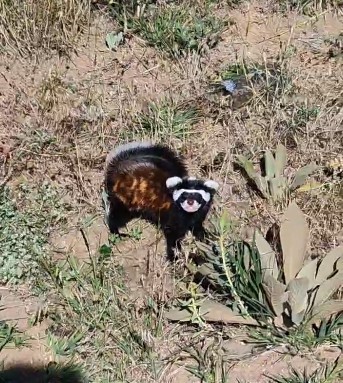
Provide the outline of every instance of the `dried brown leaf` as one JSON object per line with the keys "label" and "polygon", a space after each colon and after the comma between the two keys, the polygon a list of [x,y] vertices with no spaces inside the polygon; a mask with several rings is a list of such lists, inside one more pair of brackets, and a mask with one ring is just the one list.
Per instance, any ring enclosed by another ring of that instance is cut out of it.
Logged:
{"label": "dried brown leaf", "polygon": [[263,280],[266,275],[270,275],[276,279],[278,278],[279,271],[277,265],[276,256],[274,252],[269,244],[260,232],[257,230],[255,233],[255,243],[260,255],[260,259],[263,277]]}
{"label": "dried brown leaf", "polygon": [[343,245],[341,245],[331,250],[322,260],[319,266],[315,281],[318,286],[320,284],[329,277],[334,271],[334,266],[337,260],[342,257],[343,259]]}
{"label": "dried brown leaf", "polygon": [[313,306],[312,310],[314,310],[317,306],[321,305],[329,299],[343,284],[343,272],[340,272],[331,278],[324,281],[319,287],[316,294],[313,302]]}
{"label": "dried brown leaf", "polygon": [[283,256],[284,271],[286,283],[287,284],[297,275],[303,264],[305,256],[305,252],[309,236],[309,230],[304,215],[295,202],[291,202],[283,216],[283,222],[281,223],[280,234]]}

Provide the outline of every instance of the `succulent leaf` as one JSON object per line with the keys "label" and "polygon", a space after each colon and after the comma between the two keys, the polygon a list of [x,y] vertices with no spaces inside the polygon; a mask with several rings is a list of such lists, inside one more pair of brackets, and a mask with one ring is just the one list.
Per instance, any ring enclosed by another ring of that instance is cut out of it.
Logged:
{"label": "succulent leaf", "polygon": [[317,306],[313,309],[311,313],[311,317],[307,323],[309,326],[318,321],[324,320],[329,318],[333,315],[337,314],[343,311],[343,300],[329,300]]}
{"label": "succulent leaf", "polygon": [[305,277],[308,279],[309,283],[309,289],[315,288],[316,284],[315,282],[318,264],[318,259],[313,259],[315,260],[311,260],[304,264],[304,265],[299,272],[296,277],[297,278],[301,278]]}
{"label": "succulent leaf", "polygon": [[343,284],[343,272],[340,272],[331,278],[326,280],[320,285],[314,298],[312,310],[313,310],[318,306],[322,304],[328,300]]}
{"label": "succulent leaf", "polygon": [[309,236],[309,230],[304,215],[295,202],[293,202],[288,207],[283,216],[283,222],[281,223],[280,234],[283,257],[284,270],[286,285],[297,275],[303,264],[305,256],[305,252]]}
{"label": "succulent leaf", "polygon": [[343,245],[340,246],[335,248],[330,251],[322,260],[319,266],[315,281],[318,285],[320,284],[328,278],[334,271],[334,266],[336,262],[339,258],[343,258]]}
{"label": "succulent leaf", "polygon": [[279,282],[273,277],[269,275],[266,275],[264,280],[263,287],[265,291],[267,298],[276,316],[280,316],[283,311],[283,303],[287,300],[288,294],[286,291],[286,286],[280,282]]}
{"label": "succulent leaf", "polygon": [[279,272],[277,264],[275,252],[274,252],[269,244],[260,232],[256,230],[255,236],[255,240],[256,246],[259,252],[260,256],[261,267],[263,276],[263,280],[267,274],[277,279]]}
{"label": "succulent leaf", "polygon": [[[302,320],[307,307],[308,299],[308,294],[307,294],[309,286],[309,280],[305,277],[301,278],[298,278],[291,280],[287,287],[287,291],[289,291],[288,301],[290,305],[291,309],[291,318],[293,322],[298,325]],[[298,314],[303,313],[300,315]]]}
{"label": "succulent leaf", "polygon": [[280,177],[283,175],[287,160],[286,148],[281,144],[280,143],[277,147],[276,151],[275,160],[275,175],[276,177]]}
{"label": "succulent leaf", "polygon": [[265,168],[266,176],[268,180],[272,179],[275,175],[275,160],[273,155],[270,150],[266,150],[264,156],[265,164]]}
{"label": "succulent leaf", "polygon": [[318,169],[320,167],[314,164],[309,164],[299,169],[296,173],[294,177],[293,181],[291,185],[291,190],[295,190],[296,189],[300,186],[304,184],[308,176],[309,176]]}

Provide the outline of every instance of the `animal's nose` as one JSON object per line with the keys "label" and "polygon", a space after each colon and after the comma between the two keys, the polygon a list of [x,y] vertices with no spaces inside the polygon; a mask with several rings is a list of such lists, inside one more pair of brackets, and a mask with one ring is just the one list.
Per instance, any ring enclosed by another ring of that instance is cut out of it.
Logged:
{"label": "animal's nose", "polygon": [[188,199],[187,201],[188,205],[192,206],[194,204],[194,200],[192,199]]}

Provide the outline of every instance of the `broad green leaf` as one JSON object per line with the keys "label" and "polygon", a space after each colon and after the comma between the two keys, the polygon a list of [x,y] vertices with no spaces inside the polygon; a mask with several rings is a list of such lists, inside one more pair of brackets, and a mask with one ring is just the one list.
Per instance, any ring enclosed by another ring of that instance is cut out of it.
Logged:
{"label": "broad green leaf", "polygon": [[282,315],[283,309],[283,304],[287,299],[288,295],[286,291],[286,286],[278,281],[273,277],[267,274],[264,279],[263,287],[265,291],[267,298],[276,316]]}
{"label": "broad green leaf", "polygon": [[186,322],[191,320],[192,316],[192,313],[185,309],[175,308],[164,312],[164,315],[166,319],[174,321]]}
{"label": "broad green leaf", "polygon": [[255,170],[251,161],[244,156],[238,154],[237,159],[239,163],[244,169],[249,177],[253,180],[255,180],[257,176],[257,172]]}
{"label": "broad green leaf", "polygon": [[105,40],[107,47],[111,50],[115,50],[122,42],[124,37],[122,32],[117,33],[113,32],[111,32],[107,34]]}
{"label": "broad green leaf", "polygon": [[255,180],[255,183],[258,188],[262,194],[264,198],[268,199],[269,197],[269,193],[267,180],[263,177],[259,175],[258,174]]}
{"label": "broad green leaf", "polygon": [[296,276],[296,278],[301,278],[305,277],[308,279],[309,283],[309,289],[311,289],[315,287],[316,286],[315,281],[317,271],[318,261],[317,259],[313,259],[315,260],[311,260],[304,265]]}
{"label": "broad green leaf", "polygon": [[337,260],[336,267],[339,272],[343,272],[343,257],[341,257]]}
{"label": "broad green leaf", "polygon": [[325,280],[333,273],[334,269],[334,265],[339,258],[343,257],[343,245],[341,245],[331,250],[322,260],[319,266],[318,271],[316,277],[316,281],[315,279],[316,284],[320,284]]}
{"label": "broad green leaf", "polygon": [[240,155],[237,156],[237,161],[243,168],[247,174],[250,179],[255,182],[256,185],[259,190],[265,198],[268,198],[268,186],[266,180],[259,175],[255,170],[253,166],[253,163],[244,156]]}
{"label": "broad green leaf", "polygon": [[269,275],[277,279],[279,272],[277,265],[276,257],[275,253],[272,249],[269,244],[260,232],[256,229],[255,236],[255,243],[260,255],[260,259],[262,271],[262,277],[264,281],[265,275]]}
{"label": "broad green leaf", "polygon": [[306,309],[303,309],[302,311],[295,313],[292,312],[291,319],[294,324],[298,326],[299,325],[300,325],[304,318],[306,311]]}
{"label": "broad green leaf", "polygon": [[277,147],[276,151],[275,160],[275,176],[278,177],[282,176],[285,168],[287,159],[286,148],[281,144],[280,143]]}
{"label": "broad green leaf", "polygon": [[324,281],[319,287],[315,296],[315,297],[312,310],[313,310],[318,306],[322,304],[328,300],[343,284],[343,272],[340,272],[331,278]]}
{"label": "broad green leaf", "polygon": [[287,284],[297,275],[303,264],[305,257],[305,252],[309,236],[309,230],[304,215],[295,202],[291,202],[283,216],[280,230],[280,234],[283,257],[285,279]]}
{"label": "broad green leaf", "polygon": [[294,177],[293,181],[291,185],[291,190],[294,190],[300,186],[303,185],[306,180],[306,178],[318,169],[320,167],[314,164],[309,164],[299,169],[296,173]]}
{"label": "broad green leaf", "polygon": [[[199,315],[206,320],[210,322],[218,322],[232,324],[237,324],[250,325],[257,326],[258,324],[254,319],[250,318],[245,318],[241,316],[237,313],[232,310],[228,307],[218,302],[212,300],[206,299],[201,305],[199,309]],[[177,321],[189,321],[192,317],[192,313],[185,309],[172,309],[165,312],[165,317],[170,320]]]}
{"label": "broad green leaf", "polygon": [[269,184],[270,186],[270,193],[275,201],[278,200],[280,200],[284,198],[286,190],[285,185],[282,179],[282,178],[277,177],[279,178],[273,178],[271,179]]}
{"label": "broad green leaf", "polygon": [[199,310],[200,314],[208,321],[212,322],[233,323],[237,324],[254,325],[259,325],[254,319],[250,318],[245,318],[232,310],[228,307],[220,303],[210,299],[204,301]]}
{"label": "broad green leaf", "polygon": [[330,318],[331,316],[332,315],[337,314],[342,311],[343,311],[343,300],[329,300],[317,306],[312,310],[310,319],[307,323],[309,326],[318,321],[324,320]]}
{"label": "broad green leaf", "polygon": [[265,166],[265,170],[267,179],[269,180],[274,177],[275,173],[275,160],[273,155],[270,150],[266,150],[264,154]]}
{"label": "broad green leaf", "polygon": [[[302,320],[307,307],[308,297],[307,291],[309,287],[309,280],[305,277],[303,278],[298,278],[291,280],[287,287],[287,291],[289,291],[288,301],[290,305],[291,309],[291,318],[293,322],[298,325]],[[302,313],[301,316],[297,314]]]}

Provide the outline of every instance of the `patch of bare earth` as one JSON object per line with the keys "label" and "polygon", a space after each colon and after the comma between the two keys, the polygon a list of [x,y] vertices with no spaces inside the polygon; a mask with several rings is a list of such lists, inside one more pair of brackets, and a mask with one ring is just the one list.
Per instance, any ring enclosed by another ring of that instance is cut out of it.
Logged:
{"label": "patch of bare earth", "polygon": [[[12,149],[3,176],[11,175],[8,184],[14,188],[21,183],[40,184],[44,179],[53,183],[72,207],[69,223],[63,232],[56,232],[51,239],[54,255],[58,260],[71,253],[80,259],[88,259],[89,251],[94,254],[108,239],[107,229],[103,223],[100,194],[105,156],[113,146],[127,139],[149,136],[149,132],[137,131],[133,122],[138,113],[146,108],[147,103],[170,97],[179,101],[196,102],[205,112],[211,109],[204,99],[205,85],[223,66],[245,59],[252,62],[275,61],[282,54],[297,92],[277,105],[268,101],[256,100],[248,106],[235,109],[220,108],[197,123],[189,139],[171,141],[187,157],[191,171],[200,175],[205,165],[207,175],[221,181],[221,191],[216,201],[216,209],[227,208],[237,224],[237,231],[242,234],[251,226],[265,230],[277,220],[280,212],[249,191],[245,182],[232,165],[235,153],[246,150],[258,155],[264,148],[274,148],[279,141],[287,144],[290,168],[297,168],[312,161],[322,164],[335,158],[343,149],[342,121],[343,117],[340,101],[342,94],[342,62],[340,56],[331,57],[326,39],[333,38],[343,30],[342,17],[327,13],[312,18],[290,13],[286,15],[270,12],[266,4],[251,2],[232,10],[222,10],[233,23],[223,37],[223,41],[204,58],[194,55],[177,64],[163,58],[152,48],[148,47],[137,37],[129,38],[117,52],[109,51],[104,44],[104,36],[113,29],[113,22],[100,14],[71,58],[53,58],[36,64],[5,58],[0,62],[0,141]],[[166,303],[177,294],[179,276],[165,260],[163,239],[159,240],[156,230],[143,223],[134,223],[129,226],[142,228],[142,235],[137,239],[127,239],[114,248],[116,259],[124,268],[132,295],[137,301],[137,311],[146,295]],[[343,243],[342,228],[343,201],[342,192],[335,183],[329,190],[316,190],[297,196],[297,201],[308,217],[311,227],[311,253],[321,255],[334,245]],[[300,356],[282,355],[274,351],[253,356],[245,349],[228,363],[230,381],[267,382],[264,374],[286,373],[289,365],[301,369],[318,367],[322,359],[332,360],[338,352],[318,351],[322,355]],[[9,363],[45,361],[51,357],[44,347],[45,327],[40,324],[28,329],[26,307],[32,299],[2,289],[4,307],[0,320],[18,320],[22,329],[33,338],[30,349],[3,349],[0,356]],[[292,112],[283,106],[285,101],[292,106],[318,107],[319,114],[305,125],[293,130],[284,127]],[[158,341],[156,353],[168,359],[183,339],[175,325],[165,324],[164,333]],[[176,363],[153,382],[195,382],[200,381]],[[85,219],[94,216],[94,220],[85,230],[88,248],[80,231]],[[214,165],[216,156],[225,153],[220,165]],[[133,374],[136,382],[142,381],[139,370]]]}

